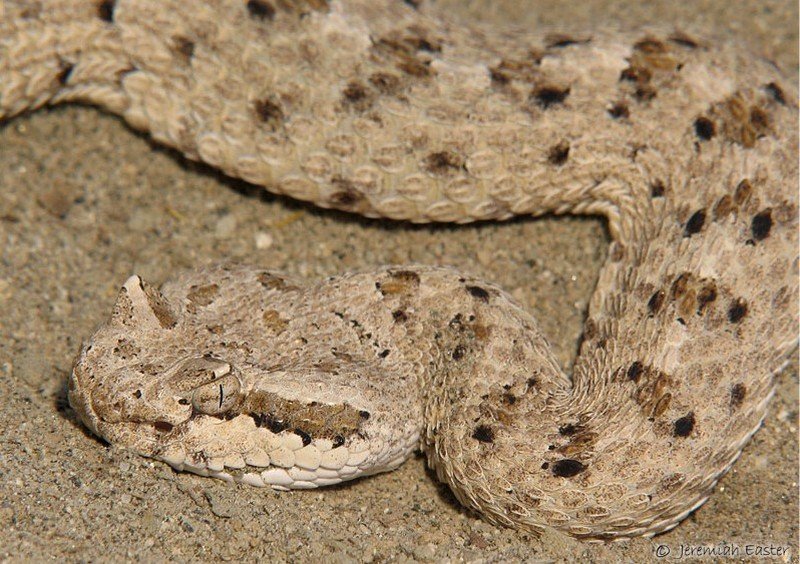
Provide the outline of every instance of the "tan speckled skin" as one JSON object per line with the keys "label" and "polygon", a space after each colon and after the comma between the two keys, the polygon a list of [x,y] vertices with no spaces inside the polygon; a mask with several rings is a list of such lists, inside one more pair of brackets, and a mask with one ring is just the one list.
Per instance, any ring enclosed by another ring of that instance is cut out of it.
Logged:
{"label": "tan speckled skin", "polygon": [[[533,321],[497,289],[446,270],[402,266],[406,276],[379,289],[398,269],[355,275],[267,295],[247,267],[187,273],[164,291],[168,306],[141,297],[127,327],[118,314],[94,336],[76,364],[70,401],[87,424],[106,438],[187,469],[208,473],[201,448],[187,464],[163,453],[166,416],[179,428],[188,411],[173,412],[171,387],[155,385],[140,403],[129,395],[154,365],[167,365],[163,349],[199,358],[208,353],[236,367],[243,389],[260,389],[279,371],[292,401],[326,401],[371,412],[342,447],[364,443],[383,464],[346,475],[343,479],[396,466],[416,431],[431,464],[460,500],[494,522],[533,529],[551,525],[579,537],[610,539],[666,531],[702,502],[763,419],[774,374],[797,340],[797,93],[772,65],[724,44],[661,30],[623,34],[599,31],[573,38],[457,27],[400,2],[296,2],[295,10],[277,2],[178,3],[137,0],[110,2],[3,2],[0,26],[0,119],[48,103],[76,100],[99,104],[187,155],[275,192],[356,213],[420,222],[501,219],[517,214],[586,213],[606,215],[614,241],[589,309],[583,344],[571,379],[559,372]],[[213,431],[202,413],[190,423],[202,431],[191,448],[213,437],[220,458],[235,455],[253,428],[252,416],[216,417]],[[203,332],[185,300],[192,287],[217,282],[221,288],[209,304],[221,329]],[[303,384],[322,367],[339,372],[319,400]],[[301,339],[294,349],[279,350],[267,331],[289,319],[281,339]],[[134,345],[132,356],[117,352],[120,326]],[[167,328],[150,311],[153,305],[176,324]],[[333,345],[341,368],[329,367]]]}

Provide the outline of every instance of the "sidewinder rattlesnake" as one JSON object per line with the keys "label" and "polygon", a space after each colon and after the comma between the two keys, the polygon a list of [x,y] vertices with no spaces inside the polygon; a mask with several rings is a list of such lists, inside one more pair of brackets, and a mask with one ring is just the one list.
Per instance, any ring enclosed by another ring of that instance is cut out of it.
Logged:
{"label": "sidewinder rattlesnake", "polygon": [[134,275],[122,288],[111,318],[83,347],[70,378],[70,403],[90,429],[107,440],[184,470],[276,489],[316,487],[395,468],[418,447],[459,500],[492,522],[535,531],[549,525],[583,539],[608,540],[667,531],[703,502],[765,416],[774,373],[784,365],[797,340],[797,95],[773,66],[729,46],[672,31],[654,30],[631,34],[595,31],[583,37],[457,27],[410,1],[262,0],[193,3],[149,0],[57,0],[0,2],[0,120],[44,105],[76,100],[100,105],[171,148],[273,192],[366,216],[418,222],[465,222],[554,213],[605,215],[613,241],[589,308],[581,350],[570,378],[559,369],[533,318],[496,286],[449,269],[410,265],[331,278],[309,286],[259,268],[224,264],[181,274],[158,291]]}

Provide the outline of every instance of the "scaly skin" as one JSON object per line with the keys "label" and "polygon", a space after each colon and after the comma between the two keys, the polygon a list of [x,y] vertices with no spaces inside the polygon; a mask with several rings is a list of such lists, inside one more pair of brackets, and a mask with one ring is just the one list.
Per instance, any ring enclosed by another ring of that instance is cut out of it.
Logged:
{"label": "scaly skin", "polygon": [[88,426],[107,439],[187,470],[276,487],[312,487],[394,468],[420,443],[434,469],[462,502],[496,523],[535,530],[548,525],[585,539],[615,539],[666,531],[704,501],[764,417],[775,374],[797,342],[797,94],[772,66],[726,45],[656,30],[629,35],[598,31],[572,38],[463,28],[400,2],[212,2],[197,4],[140,0],[55,2],[4,2],[0,24],[0,120],[51,102],[80,101],[100,105],[182,153],[277,193],[360,214],[421,222],[503,219],[519,214],[586,213],[606,216],[614,242],[590,304],[582,348],[571,379],[559,371],[534,321],[497,288],[444,269],[407,266],[336,278],[308,288],[258,269],[228,266],[185,273],[159,293],[133,277],[125,284],[111,320],[84,347],[71,378],[70,402]]}

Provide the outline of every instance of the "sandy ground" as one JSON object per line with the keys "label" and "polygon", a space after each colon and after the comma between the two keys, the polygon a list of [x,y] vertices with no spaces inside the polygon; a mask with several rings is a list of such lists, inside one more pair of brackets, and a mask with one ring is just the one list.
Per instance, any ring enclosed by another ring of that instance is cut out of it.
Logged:
{"label": "sandy ground", "polygon": [[[675,556],[683,545],[755,544],[789,548],[796,560],[798,528],[797,360],[779,376],[777,394],[765,424],[709,501],[673,531],[653,539],[593,547],[550,532],[540,537],[492,527],[462,509],[416,457],[397,471],[328,490],[281,493],[175,473],[169,467],[106,446],[86,433],[65,401],[65,381],[78,345],[109,312],[118,286],[134,271],[159,284],[176,268],[226,259],[249,261],[310,278],[387,263],[415,262],[454,265],[499,283],[535,312],[566,368],[576,352],[584,312],[607,247],[607,235],[601,220],[571,218],[523,219],[502,224],[460,227],[409,227],[322,211],[267,195],[155,147],[114,118],[89,108],[65,107],[37,112],[0,126],[0,549],[3,560],[234,559],[375,561],[392,560],[535,560],[640,561],[653,559],[657,545],[667,545]],[[737,37],[757,53],[775,60],[791,80],[797,77],[797,4],[791,0],[680,3],[669,1],[630,5],[618,1],[598,0],[580,4],[551,1],[472,3],[458,6],[458,16],[574,30],[600,24],[633,27],[645,23],[666,23],[681,29]]]}

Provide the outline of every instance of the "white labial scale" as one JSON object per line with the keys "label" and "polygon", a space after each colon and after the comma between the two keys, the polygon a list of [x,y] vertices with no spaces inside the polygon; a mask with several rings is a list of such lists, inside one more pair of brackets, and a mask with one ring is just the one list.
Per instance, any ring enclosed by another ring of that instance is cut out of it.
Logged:
{"label": "white labial scale", "polygon": [[361,452],[351,452],[347,460],[347,465],[352,466],[360,466],[368,459],[370,455],[370,451],[366,450]]}
{"label": "white labial scale", "polygon": [[338,471],[347,464],[350,454],[349,450],[345,447],[338,447],[323,453],[321,457],[320,466],[324,468]]}
{"label": "white labial scale", "polygon": [[235,453],[225,457],[224,461],[224,465],[229,468],[234,469],[240,469],[245,468],[246,464],[244,459],[239,453]]}
{"label": "white labial scale", "polygon": [[294,480],[285,469],[281,468],[273,467],[261,473],[261,476],[265,483],[272,485],[273,487],[277,486],[281,486],[285,488],[293,484]]}
{"label": "white labial scale", "polygon": [[281,436],[283,446],[288,449],[292,451],[297,451],[303,448],[303,440],[299,435],[292,433],[284,435]]}
{"label": "white labial scale", "polygon": [[333,449],[333,442],[329,439],[315,439],[312,443],[321,453],[325,453]]}
{"label": "white labial scale", "polygon": [[347,479],[351,478],[359,472],[359,468],[353,466],[345,465],[339,472],[342,477]]}
{"label": "white labial scale", "polygon": [[233,482],[234,480],[233,476],[226,472],[216,472],[210,471],[207,475],[211,477],[223,480],[227,482]]}
{"label": "white labial scale", "polygon": [[295,455],[293,451],[283,446],[270,452],[269,455],[271,462],[273,465],[285,468],[289,468],[295,465]]}
{"label": "white labial scale", "polygon": [[267,468],[270,464],[270,456],[260,448],[256,448],[251,451],[245,456],[245,461],[247,465],[255,467],[262,467]]}
{"label": "white labial scale", "polygon": [[340,479],[340,474],[338,470],[333,470],[322,467],[319,467],[316,471],[317,476],[322,479]]}
{"label": "white labial scale", "polygon": [[265,487],[265,482],[260,474],[252,473],[247,473],[242,475],[239,482],[249,485],[259,487]]}
{"label": "white labial scale", "polygon": [[315,480],[315,484],[320,487],[337,484],[342,482],[342,478],[327,478],[319,477]]}
{"label": "white labial scale", "polygon": [[313,482],[318,476],[317,472],[313,471],[305,470],[296,466],[288,469],[288,473],[290,477],[297,481]]}
{"label": "white labial scale", "polygon": [[321,454],[319,450],[311,444],[309,444],[295,452],[295,460],[297,466],[308,470],[315,470],[320,467],[321,458]]}
{"label": "white labial scale", "polygon": [[221,472],[224,468],[225,464],[224,463],[224,459],[220,458],[212,458],[207,461],[207,467],[209,471],[216,472]]}

